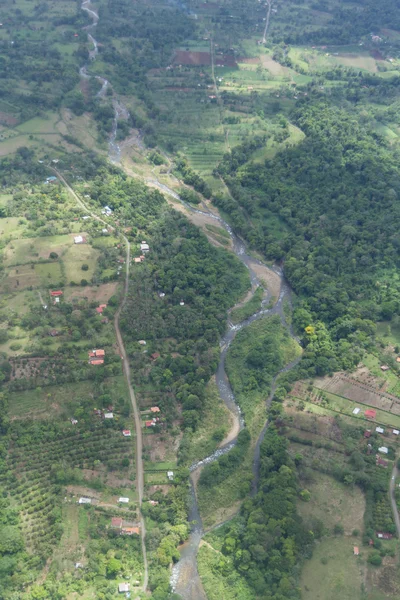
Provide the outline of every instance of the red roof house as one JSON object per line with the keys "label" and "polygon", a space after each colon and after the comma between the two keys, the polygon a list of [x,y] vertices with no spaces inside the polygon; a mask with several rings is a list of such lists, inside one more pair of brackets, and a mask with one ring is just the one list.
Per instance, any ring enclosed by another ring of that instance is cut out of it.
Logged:
{"label": "red roof house", "polygon": [[61,290],[58,290],[54,291],[50,291],[50,295],[53,297],[58,297],[63,295],[63,292]]}
{"label": "red roof house", "polygon": [[99,365],[104,364],[104,359],[94,359],[96,360],[92,360],[90,364],[95,365]]}
{"label": "red roof house", "polygon": [[123,521],[123,519],[118,517],[113,517],[111,520],[111,527],[117,528],[121,529]]}
{"label": "red roof house", "polygon": [[160,412],[160,408],[156,406],[153,407],[151,407],[150,410],[152,413],[158,413]]}
{"label": "red roof house", "polygon": [[370,438],[372,432],[370,430],[366,430],[364,433],[364,438]]}
{"label": "red roof house", "polygon": [[364,414],[368,418],[375,419],[376,417],[376,410],[371,409],[367,409]]}
{"label": "red roof house", "polygon": [[146,428],[147,427],[152,427],[156,424],[152,421],[148,420],[149,421],[145,421]]}
{"label": "red roof house", "polygon": [[107,307],[107,304],[101,304],[96,308],[96,312],[100,314],[102,314],[103,310]]}
{"label": "red roof house", "polygon": [[151,358],[153,361],[158,359],[160,357],[160,353],[156,352],[152,354],[151,357]]}
{"label": "red roof house", "polygon": [[127,535],[132,535],[134,534],[139,535],[139,527],[123,527],[121,533]]}
{"label": "red roof house", "polygon": [[98,357],[103,357],[105,356],[105,352],[104,349],[96,349],[95,351],[94,349],[95,356]]}
{"label": "red roof house", "polygon": [[357,556],[359,555],[359,549],[358,547],[354,547],[354,555]]}

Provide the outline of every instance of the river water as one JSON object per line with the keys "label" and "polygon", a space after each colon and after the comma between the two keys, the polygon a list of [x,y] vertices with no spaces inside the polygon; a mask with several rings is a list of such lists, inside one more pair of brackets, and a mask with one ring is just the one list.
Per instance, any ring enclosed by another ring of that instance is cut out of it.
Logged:
{"label": "river water", "polygon": [[[190,536],[181,549],[181,557],[172,570],[170,582],[172,588],[185,600],[207,600],[197,569],[197,552],[204,533],[196,497],[193,475],[202,467],[213,462],[233,448],[238,437],[218,449],[211,455],[191,465],[191,500],[189,512],[189,520],[192,524]],[[281,289],[279,297],[273,308],[267,308],[271,299],[268,295],[263,299],[261,308],[248,318],[235,325],[228,321],[228,328],[220,342],[221,351],[216,376],[216,381],[220,396],[239,424],[239,431],[245,427],[245,422],[236,400],[225,370],[225,361],[230,345],[239,331],[257,320],[266,316],[279,315],[282,323],[294,338],[291,328],[286,321],[283,308],[285,300],[291,303],[290,289],[280,268],[273,266],[273,270],[281,279]],[[227,231],[232,241],[233,251],[248,270],[253,291],[260,284],[255,267],[264,264],[247,253],[246,245],[233,231],[229,224],[219,216],[206,209],[204,211],[196,209],[182,200],[177,193],[154,178],[148,181],[165,193],[182,202],[188,210],[213,218]],[[121,149],[116,140],[119,120],[129,118],[129,111],[114,93],[113,100],[114,116],[112,129],[109,139],[109,160],[114,163],[120,163]],[[98,13],[91,7],[90,0],[82,0],[81,9],[87,12],[93,23],[85,27],[92,48],[89,52],[89,61],[95,61],[98,54],[98,43],[93,34],[99,22]],[[252,494],[256,493],[257,489],[261,443],[264,437],[268,424],[267,421],[254,448]],[[276,388],[276,380],[279,374],[292,368],[298,363],[298,359],[286,366],[274,379],[270,395],[265,406],[269,406]],[[103,98],[111,85],[107,79],[96,76],[102,86],[97,94],[97,98]],[[91,79],[86,63],[79,69],[81,79]]]}
{"label": "river water", "polygon": [[[129,112],[120,99],[117,99],[114,94],[113,100],[114,116],[111,132],[109,136],[109,149],[108,156],[110,161],[116,164],[120,163],[121,155],[121,149],[116,140],[117,137],[118,123],[121,118],[125,119],[129,119]],[[87,32],[88,40],[93,47],[89,52],[89,58],[92,63],[96,59],[98,54],[98,43],[93,34],[99,22],[99,15],[91,6],[90,0],[83,0],[81,4],[81,9],[86,12],[92,20],[93,23],[83,28]],[[99,76],[94,77],[103,85],[97,94],[97,98],[104,98],[108,89],[112,89],[110,82],[106,79]],[[90,79],[92,76],[88,74],[88,65],[84,64],[79,71],[81,79]]]}

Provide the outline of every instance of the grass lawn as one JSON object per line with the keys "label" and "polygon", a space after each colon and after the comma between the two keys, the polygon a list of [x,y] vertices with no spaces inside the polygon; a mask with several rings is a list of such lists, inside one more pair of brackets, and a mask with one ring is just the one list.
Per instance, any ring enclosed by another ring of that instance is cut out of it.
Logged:
{"label": "grass lawn", "polygon": [[[63,385],[51,386],[29,390],[10,392],[9,397],[9,417],[27,417],[28,415],[32,418],[51,418],[59,416],[70,417],[69,408],[71,405],[71,399],[76,404],[80,398],[85,399],[89,397],[95,399],[99,392],[96,388],[96,383],[92,381],[80,381],[82,382],[68,383]],[[116,400],[127,393],[125,381],[122,375],[106,380],[107,392]]]}
{"label": "grass lawn", "polygon": [[32,262],[38,262],[40,258],[48,260],[50,252],[56,252],[59,256],[74,244],[72,234],[64,235],[46,236],[34,238],[24,238],[12,241],[6,247],[4,251],[4,262],[5,266],[10,266],[22,264],[26,264]]}
{"label": "grass lawn", "polygon": [[311,493],[311,498],[309,502],[298,501],[297,507],[299,514],[306,522],[315,519],[319,519],[324,522],[325,527],[331,531],[336,524],[341,524],[344,528],[345,534],[350,535],[355,528],[362,532],[363,526],[363,517],[365,509],[365,498],[360,488],[355,486],[351,487],[345,485],[337,481],[333,478],[320,472],[313,471],[314,481],[303,484]]}
{"label": "grass lawn", "polygon": [[[303,598],[310,600],[361,600],[362,596],[361,591],[365,570],[364,559],[362,555],[358,557],[353,555],[353,547],[360,544],[357,538],[340,536],[336,538],[327,538],[317,544],[314,550],[312,558],[304,563],[300,582]],[[366,554],[361,547],[361,554]]]}
{"label": "grass lawn", "polygon": [[[94,273],[100,252],[88,244],[75,244],[69,247],[63,255],[62,259],[65,266],[67,284],[73,281],[78,284],[83,279],[90,281]],[[82,270],[82,265],[88,265],[89,269],[85,271]]]}

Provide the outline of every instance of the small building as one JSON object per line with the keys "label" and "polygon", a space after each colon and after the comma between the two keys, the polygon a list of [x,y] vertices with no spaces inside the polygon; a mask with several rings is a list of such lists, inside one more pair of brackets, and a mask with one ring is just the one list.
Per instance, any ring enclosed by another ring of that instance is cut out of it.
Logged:
{"label": "small building", "polygon": [[58,290],[54,291],[50,291],[50,296],[53,297],[59,297],[63,295],[63,292],[61,290]]}
{"label": "small building", "polygon": [[105,413],[104,414],[104,418],[107,419],[113,419],[114,417],[113,412],[107,412]]}
{"label": "small building", "polygon": [[382,539],[389,540],[393,538],[393,534],[385,532],[376,532],[377,537],[380,539]]}
{"label": "small building", "polygon": [[75,569],[83,568],[84,564],[83,566],[83,563],[79,562],[76,562],[75,565]]}
{"label": "small building", "polygon": [[75,418],[71,418],[71,420],[70,418],[71,424],[75,425],[79,423],[78,422]]}
{"label": "small building", "polygon": [[125,593],[130,591],[130,584],[128,583],[122,583],[118,585],[118,592],[121,593]]}
{"label": "small building", "polygon": [[140,248],[141,252],[145,253],[149,251],[150,250],[149,246],[146,242],[142,242],[140,245]]}
{"label": "small building", "polygon": [[181,300],[179,304],[181,305],[179,306],[184,306],[185,304],[183,300]]}
{"label": "small building", "polygon": [[105,356],[105,352],[104,349],[94,349],[93,352],[96,357],[103,357]]}
{"label": "small building", "polygon": [[160,503],[158,501],[150,500],[147,502],[152,506],[156,506]]}
{"label": "small building", "polygon": [[104,317],[101,321],[102,324],[107,324],[109,323],[109,319],[106,317]]}
{"label": "small building", "polygon": [[359,554],[359,548],[355,546],[353,550],[355,556],[358,556]]}
{"label": "small building", "polygon": [[108,234],[108,229],[107,228],[103,228],[102,231],[103,234]]}
{"label": "small building", "polygon": [[109,206],[105,206],[101,212],[103,214],[107,216],[111,216],[112,212],[113,212],[111,208]]}
{"label": "small building", "polygon": [[146,345],[146,341],[144,340],[140,340],[137,342],[141,345]]}
{"label": "small building", "polygon": [[96,311],[98,314],[102,314],[104,309],[107,308],[107,304],[100,304],[97,308],[96,306]]}
{"label": "small building", "polygon": [[156,360],[159,358],[160,358],[160,353],[156,352],[151,355],[151,360],[155,361]]}
{"label": "small building", "polygon": [[140,530],[138,526],[131,526],[129,527],[123,527],[121,531],[121,534],[124,535],[139,535],[140,531]]}
{"label": "small building", "polygon": [[384,433],[384,429],[380,427],[376,427],[376,432],[382,434]]}
{"label": "small building", "polygon": [[400,431],[396,429],[393,429],[392,433],[395,435],[399,435],[400,433]]}
{"label": "small building", "polygon": [[122,518],[118,517],[113,517],[111,520],[111,527],[120,529],[122,528],[123,520]]}
{"label": "small building", "polygon": [[90,361],[90,364],[93,365],[100,365],[104,364],[104,359],[94,359]]}
{"label": "small building", "polygon": [[121,503],[129,503],[129,498],[125,497],[119,497],[118,502]]}
{"label": "small building", "polygon": [[83,236],[79,235],[74,237],[74,243],[77,244],[82,244],[86,243],[86,239]]}
{"label": "small building", "polygon": [[396,362],[400,363],[400,357],[399,355],[396,359]]}
{"label": "small building", "polygon": [[164,292],[160,292],[159,295],[160,299],[161,298],[165,297],[165,293]]}
{"label": "small building", "polygon": [[167,476],[170,481],[172,481],[174,478],[174,472],[172,471],[167,471]]}
{"label": "small building", "polygon": [[388,454],[388,448],[383,446],[384,447],[380,447],[379,446],[378,451],[384,454]]}
{"label": "small building", "polygon": [[78,501],[79,504],[90,504],[92,503],[92,499],[85,497],[80,497]]}
{"label": "small building", "polygon": [[124,437],[131,437],[131,430],[123,430],[122,433]]}
{"label": "small building", "polygon": [[142,262],[141,258],[139,257],[135,257],[134,259],[134,263],[137,264]]}
{"label": "small building", "polygon": [[381,365],[381,367],[380,367],[383,372],[384,370],[384,372],[389,370],[389,366],[385,365]]}
{"label": "small building", "polygon": [[372,419],[375,419],[376,417],[376,410],[372,409],[366,409],[364,413],[365,417]]}
{"label": "small building", "polygon": [[366,430],[364,433],[364,438],[370,438],[370,437],[372,433],[370,430]]}
{"label": "small building", "polygon": [[147,420],[145,421],[145,425],[148,429],[150,427],[154,427],[156,423],[152,420]]}
{"label": "small building", "polygon": [[388,461],[387,461],[383,459],[378,455],[376,455],[376,466],[380,466],[384,468],[387,468],[388,466]]}
{"label": "small building", "polygon": [[49,334],[52,337],[57,337],[59,334],[60,333],[56,330],[54,329],[50,331]]}
{"label": "small building", "polygon": [[160,408],[156,406],[153,407],[151,407],[150,410],[152,413],[158,413],[160,412]]}
{"label": "small building", "polygon": [[360,408],[356,408],[352,411],[355,415],[359,414],[360,410]]}

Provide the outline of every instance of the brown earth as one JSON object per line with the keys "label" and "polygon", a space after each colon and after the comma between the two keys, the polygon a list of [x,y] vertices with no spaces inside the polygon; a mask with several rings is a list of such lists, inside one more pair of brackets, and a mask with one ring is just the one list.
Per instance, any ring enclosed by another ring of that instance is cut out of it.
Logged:
{"label": "brown earth", "polygon": [[112,296],[116,293],[118,282],[112,282],[90,287],[91,286],[72,288],[66,288],[64,296],[67,301],[72,302],[75,300],[87,299],[88,302],[96,301],[103,302],[107,302],[111,296]]}
{"label": "brown earth", "polygon": [[14,126],[18,123],[18,119],[17,119],[12,115],[8,113],[0,111],[0,123],[4,125],[10,126]]}
{"label": "brown earth", "polygon": [[[176,50],[173,59],[173,63],[176,64],[191,66],[211,66],[211,56],[210,52],[193,52],[180,50]],[[237,65],[234,56],[228,55],[217,55],[215,58],[215,66],[227,66],[236,67]]]}

